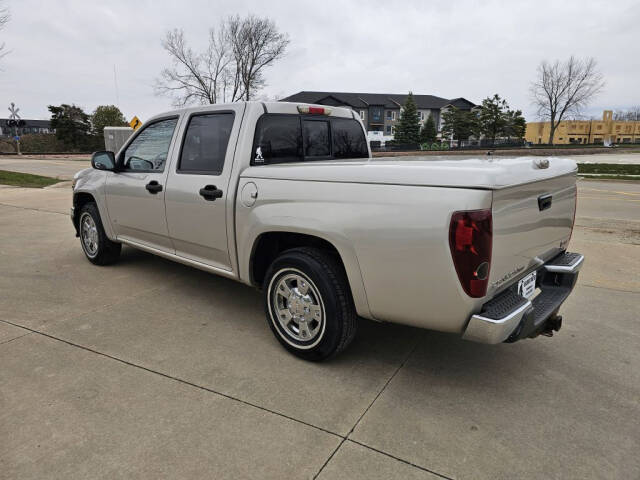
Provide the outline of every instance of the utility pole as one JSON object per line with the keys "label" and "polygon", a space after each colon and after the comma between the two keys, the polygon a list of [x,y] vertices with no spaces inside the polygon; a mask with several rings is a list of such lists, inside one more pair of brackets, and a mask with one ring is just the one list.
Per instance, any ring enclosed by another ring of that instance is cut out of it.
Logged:
{"label": "utility pole", "polygon": [[16,141],[16,145],[17,155],[21,155],[20,146],[20,138],[18,134],[18,125],[22,122],[18,113],[20,109],[15,107],[15,105],[12,101],[8,110],[10,111],[10,115],[8,123],[8,126],[13,126],[14,130],[14,140]]}
{"label": "utility pole", "polygon": [[117,79],[116,66],[114,63],[113,67],[114,81],[115,92],[116,100],[116,106],[120,107],[119,98],[119,93]]}

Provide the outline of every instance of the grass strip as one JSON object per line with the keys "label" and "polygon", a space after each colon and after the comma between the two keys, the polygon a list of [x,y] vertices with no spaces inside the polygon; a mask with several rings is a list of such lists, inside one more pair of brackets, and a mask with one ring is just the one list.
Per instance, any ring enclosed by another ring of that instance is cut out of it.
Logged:
{"label": "grass strip", "polygon": [[0,170],[0,184],[32,188],[41,188],[58,183],[62,181],[58,179],[44,176],[8,171]]}
{"label": "grass strip", "polygon": [[581,179],[590,180],[618,180],[633,181],[640,182],[640,177],[636,176],[614,175],[591,175],[585,176],[578,174]]}
{"label": "grass strip", "polygon": [[610,175],[640,175],[640,164],[620,164],[598,163],[594,164],[588,163],[578,163],[578,173],[581,174],[587,173],[587,174]]}

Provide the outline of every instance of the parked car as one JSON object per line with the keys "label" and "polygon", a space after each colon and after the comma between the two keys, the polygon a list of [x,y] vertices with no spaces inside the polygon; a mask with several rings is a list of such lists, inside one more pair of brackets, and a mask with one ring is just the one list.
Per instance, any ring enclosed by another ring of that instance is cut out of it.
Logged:
{"label": "parked car", "polygon": [[183,109],[158,115],[137,130],[118,152],[95,152],[91,168],[79,172],[74,179],[71,218],[87,259],[98,266],[116,262],[124,244],[253,286],[263,291],[267,322],[283,347],[306,360],[322,360],[345,349],[355,336],[358,317],[448,332],[469,340],[493,344],[553,333],[562,323],[557,311],[574,287],[584,256],[566,251],[572,233],[576,204],[576,164],[569,159],[530,157],[504,159],[495,157],[461,160],[433,157],[371,158],[363,123],[348,109],[301,104],[248,102]]}
{"label": "parked car", "polygon": [[386,135],[381,131],[367,131],[367,138],[369,142],[375,141],[380,142],[380,147],[384,147],[388,141],[393,141],[394,137],[393,135]]}

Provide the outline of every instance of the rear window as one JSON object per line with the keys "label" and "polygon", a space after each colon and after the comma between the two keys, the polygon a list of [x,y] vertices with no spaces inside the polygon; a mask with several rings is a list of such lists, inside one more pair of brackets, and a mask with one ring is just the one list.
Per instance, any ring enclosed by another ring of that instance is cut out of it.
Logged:
{"label": "rear window", "polygon": [[229,139],[234,119],[233,113],[216,113],[212,114],[200,115],[191,117],[186,132],[178,167],[178,171],[184,173],[200,173],[214,175],[220,175],[223,169]]}
{"label": "rear window", "polygon": [[304,129],[304,147],[305,157],[328,157],[331,153],[329,137],[329,121],[305,120],[303,121]]}
{"label": "rear window", "polygon": [[304,115],[276,114],[265,114],[259,120],[256,128],[251,165],[258,165],[340,158],[367,158],[369,154],[364,132],[359,122],[353,119],[320,117]]}
{"label": "rear window", "polygon": [[366,139],[359,123],[351,119],[335,118],[332,122],[333,129],[332,130],[333,158],[357,158],[368,157],[368,151]]}

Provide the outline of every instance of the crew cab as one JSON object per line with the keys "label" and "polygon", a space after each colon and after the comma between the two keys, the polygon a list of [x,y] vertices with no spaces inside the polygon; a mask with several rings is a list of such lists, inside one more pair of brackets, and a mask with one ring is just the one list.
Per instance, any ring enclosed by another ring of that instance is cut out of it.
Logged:
{"label": "crew cab", "polygon": [[123,244],[257,287],[263,292],[267,322],[282,346],[302,358],[319,361],[344,350],[355,336],[358,317],[453,333],[469,340],[493,344],[552,334],[562,325],[558,310],[574,287],[584,256],[567,251],[576,212],[576,164],[569,159],[532,157],[508,158],[399,157],[372,158],[360,118],[347,108],[279,102],[246,102],[181,109],[153,117],[134,133],[118,152],[94,152],[91,168],[77,173],[74,179],[71,218],[86,257],[97,266],[116,262]]}

